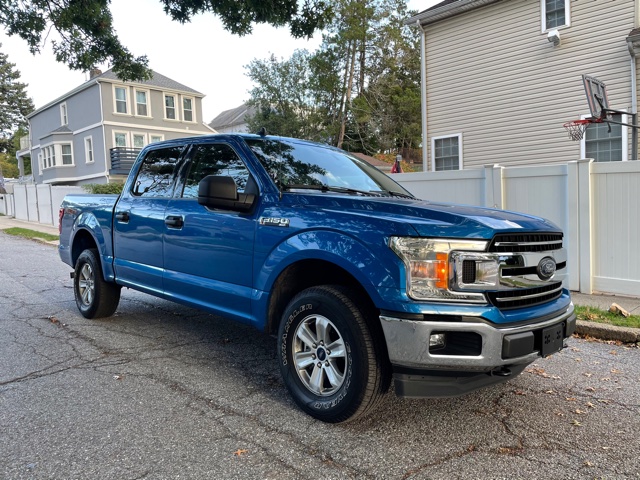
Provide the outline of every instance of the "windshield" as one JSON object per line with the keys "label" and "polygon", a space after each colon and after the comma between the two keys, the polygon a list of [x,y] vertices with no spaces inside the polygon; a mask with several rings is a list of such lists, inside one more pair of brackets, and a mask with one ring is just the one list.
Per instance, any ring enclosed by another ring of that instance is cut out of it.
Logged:
{"label": "windshield", "polygon": [[257,138],[244,138],[247,144],[281,190],[310,188],[315,190],[377,195],[384,194],[388,195],[411,196],[407,191],[393,181],[388,176],[361,160],[343,151],[315,144],[300,143],[283,139]]}

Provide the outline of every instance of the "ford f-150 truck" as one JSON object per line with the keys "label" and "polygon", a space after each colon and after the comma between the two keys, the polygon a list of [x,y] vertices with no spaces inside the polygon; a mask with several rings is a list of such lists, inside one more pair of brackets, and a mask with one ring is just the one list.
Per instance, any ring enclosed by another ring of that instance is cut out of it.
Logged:
{"label": "ford f-150 truck", "polygon": [[166,141],[149,145],[140,152],[120,195],[68,195],[60,208],[60,258],[72,268],[76,304],[84,317],[97,318],[114,314],[124,286],[251,325],[278,338],[278,363],[285,383],[293,399],[306,413],[326,422],[344,422],[369,412],[394,381],[396,395],[408,397],[455,396],[517,376],[531,362],[559,351],[575,329],[574,307],[563,283],[568,268],[561,230],[547,220],[514,212],[420,201],[381,171],[339,149],[296,139],[259,135],[229,134]]}

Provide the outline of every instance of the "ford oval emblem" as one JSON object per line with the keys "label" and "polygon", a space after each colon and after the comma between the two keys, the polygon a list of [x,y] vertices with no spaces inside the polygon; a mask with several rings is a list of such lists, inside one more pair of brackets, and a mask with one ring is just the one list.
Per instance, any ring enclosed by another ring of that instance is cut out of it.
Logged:
{"label": "ford oval emblem", "polygon": [[544,257],[539,263],[536,270],[539,278],[543,280],[547,280],[551,278],[555,274],[556,270],[556,263],[554,259],[550,257]]}

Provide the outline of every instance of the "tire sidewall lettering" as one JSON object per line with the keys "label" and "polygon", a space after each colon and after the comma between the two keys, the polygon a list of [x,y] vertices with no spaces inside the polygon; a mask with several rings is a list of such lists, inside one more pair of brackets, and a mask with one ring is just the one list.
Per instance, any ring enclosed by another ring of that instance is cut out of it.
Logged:
{"label": "tire sidewall lettering", "polygon": [[347,353],[347,375],[343,384],[340,390],[335,397],[329,400],[323,401],[316,400],[310,405],[314,408],[320,410],[326,410],[338,406],[348,394],[352,379],[353,369],[353,358],[351,352],[351,348],[349,343],[345,341],[345,349]]}
{"label": "tire sidewall lettering", "polygon": [[289,316],[284,326],[284,332],[281,337],[281,349],[280,354],[283,367],[288,365],[287,345],[288,333],[293,323],[301,313],[305,312],[313,308],[313,304],[304,304],[295,309]]}

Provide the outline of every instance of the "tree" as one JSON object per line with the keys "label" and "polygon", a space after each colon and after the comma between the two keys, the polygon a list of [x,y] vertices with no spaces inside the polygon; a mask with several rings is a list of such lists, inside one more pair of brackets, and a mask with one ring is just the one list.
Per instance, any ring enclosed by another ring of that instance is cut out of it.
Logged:
{"label": "tree", "polygon": [[[116,74],[124,81],[149,79],[151,74],[146,56],[135,57],[119,40],[113,26],[113,20],[109,8],[111,0],[0,0],[0,24],[4,25],[9,35],[18,35],[28,43],[31,53],[36,54],[53,29],[59,37],[51,41],[57,61],[67,64],[71,69],[87,71],[99,64],[109,63]],[[193,16],[207,12],[219,15],[226,30],[241,36],[251,33],[253,23],[267,23],[276,26],[289,25],[293,37],[311,36],[315,30],[323,28],[330,17],[331,11],[328,0],[232,0],[161,0],[164,10],[172,19],[181,23],[188,23]]]}
{"label": "tree", "polygon": [[[394,152],[404,148],[416,148],[421,143],[419,38],[416,33],[403,25],[403,19],[409,15],[404,5],[396,0],[385,0],[390,6],[383,8],[368,48],[369,57],[366,63],[366,84],[352,104],[352,120],[356,135],[352,134],[350,142],[362,143],[364,151],[371,151],[371,147],[386,152]],[[367,134],[375,134],[375,141],[368,146],[366,142]]]}
{"label": "tree", "polygon": [[[334,144],[339,147],[371,154],[381,150],[386,151],[419,143],[420,131],[420,105],[419,48],[416,34],[402,23],[408,15],[404,0],[336,0],[336,14],[322,45],[315,57],[317,61],[332,68],[329,78],[337,78],[339,93],[324,97],[333,104],[326,108],[332,113],[330,131],[334,132]],[[317,72],[326,76],[328,70],[326,66]]]}
{"label": "tree", "polygon": [[248,67],[248,75],[256,85],[251,91],[251,102],[262,108],[249,124],[254,131],[263,126],[270,132],[324,141],[351,151],[373,154],[379,152],[396,153],[399,149],[417,147],[421,140],[420,115],[420,79],[419,38],[412,29],[403,25],[403,20],[409,16],[404,0],[335,0],[334,7],[336,15],[323,38],[322,46],[312,54],[296,52],[289,60],[254,60]]}
{"label": "tree", "polygon": [[256,84],[250,92],[251,98],[249,103],[257,107],[258,111],[254,116],[248,119],[249,130],[256,131],[264,127],[268,133],[273,134],[317,140],[325,140],[320,123],[321,121],[314,99],[314,93],[311,89],[310,74],[310,54],[305,50],[296,50],[289,60],[278,60],[273,54],[269,59],[259,60],[253,60],[247,67],[247,74]]}
{"label": "tree", "polygon": [[2,46],[0,43],[0,152],[5,153],[9,152],[13,146],[12,137],[16,131],[21,127],[26,127],[28,124],[26,117],[34,108],[32,100],[27,96],[26,89],[27,85],[19,81],[20,77],[20,72],[15,69],[15,64],[9,62],[6,54],[1,51]]}

